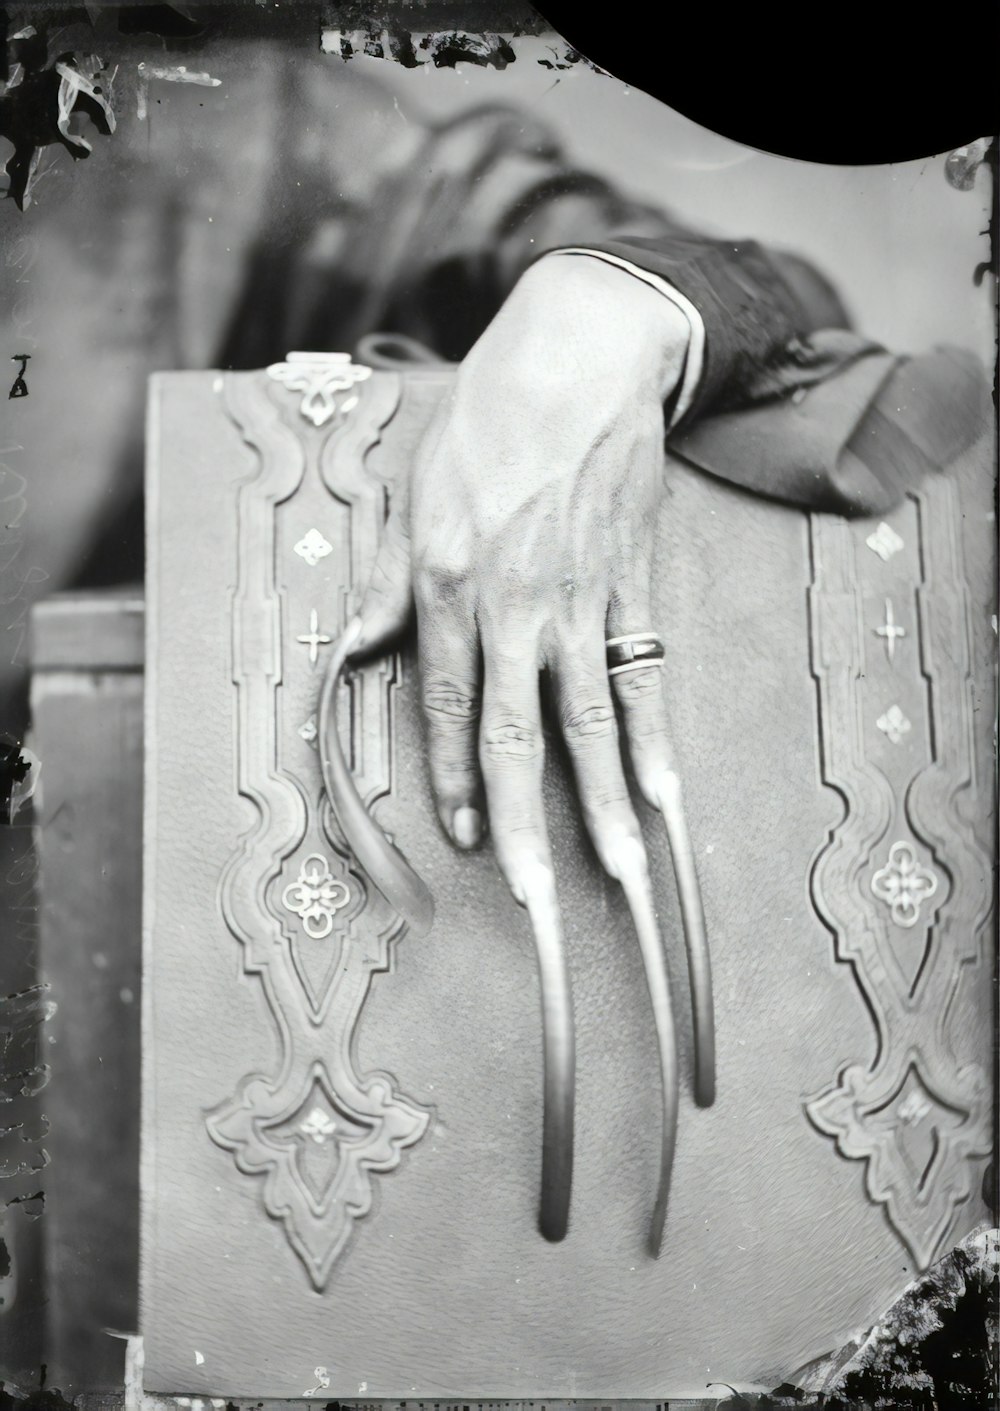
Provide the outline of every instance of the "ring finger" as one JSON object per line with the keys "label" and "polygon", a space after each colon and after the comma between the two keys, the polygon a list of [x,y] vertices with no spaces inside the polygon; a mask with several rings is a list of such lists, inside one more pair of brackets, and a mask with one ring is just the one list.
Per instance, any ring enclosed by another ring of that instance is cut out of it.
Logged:
{"label": "ring finger", "polygon": [[[673,762],[661,658],[653,664],[626,664],[611,677],[622,712],[634,771],[644,797],[663,817],[669,843],[688,956],[695,1035],[695,1097],[699,1106],[710,1106],[716,1096],[714,1010],[710,960],[702,902],[693,849],[683,808],[680,780]],[[648,641],[660,642],[651,629],[653,617],[647,576],[627,595],[614,596],[608,610],[608,638],[631,637],[637,650]]]}

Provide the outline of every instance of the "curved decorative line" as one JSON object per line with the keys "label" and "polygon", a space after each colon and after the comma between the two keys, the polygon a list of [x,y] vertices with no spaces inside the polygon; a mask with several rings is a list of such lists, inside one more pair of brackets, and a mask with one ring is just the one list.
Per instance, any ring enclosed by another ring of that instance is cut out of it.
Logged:
{"label": "curved decorative line", "polygon": [[980,933],[993,909],[992,861],[958,808],[958,795],[975,787],[969,596],[961,574],[955,486],[946,476],[933,479],[914,497],[922,523],[935,522],[936,532],[926,536],[924,580],[917,594],[921,649],[921,668],[928,685],[932,719],[952,722],[949,731],[934,730],[934,761],[910,783],[904,804],[913,833],[939,857],[946,857],[953,885],[974,918],[963,937],[955,937],[965,958],[976,959],[981,949]]}
{"label": "curved decorative line", "polygon": [[[860,712],[863,639],[849,532],[845,523],[813,515],[814,572],[812,585],[814,672],[818,679],[824,782],[840,791],[848,811],[818,853],[810,878],[814,905],[835,936],[838,957],[850,959],[858,984],[875,1017],[879,1047],[874,1063],[845,1065],[834,1087],[805,1101],[805,1113],[818,1131],[833,1138],[842,1157],[864,1161],[866,1193],[879,1204],[920,1267],[927,1267],[972,1184],[971,1159],[989,1153],[989,1084],[978,1065],[957,1066],[948,1038],[949,1014],[963,964],[977,956],[990,901],[983,884],[984,854],[957,809],[957,794],[974,782],[969,684],[968,615],[959,559],[953,487],[942,477],[915,498],[921,511],[924,582],[917,592],[920,643],[934,740],[934,759],[907,788],[903,806],[912,832],[950,884],[942,898],[938,874],[925,868],[905,837],[890,847],[886,864],[871,874],[874,850],[884,838],[895,807],[886,779],[864,760],[864,732]],[[897,926],[917,923],[921,902],[935,900],[928,956],[912,993],[899,971],[885,921],[872,910],[886,904]],[[930,1164],[919,1178],[906,1163],[899,1136],[908,1122],[932,1119],[933,1104],[938,1110]],[[902,1100],[910,1076],[927,1097]],[[962,897],[964,925],[954,911],[954,898]]]}
{"label": "curved decorative line", "polygon": [[[248,562],[243,535],[238,548],[238,579],[232,598],[233,636],[233,678],[238,698],[238,789],[256,808],[259,820],[247,830],[220,878],[219,896],[222,915],[243,950],[244,971],[260,976],[278,1031],[285,1062],[276,1082],[280,1084],[291,1065],[290,1031],[286,1017],[291,996],[285,975],[272,969],[274,940],[288,947],[275,921],[276,935],[264,936],[260,920],[270,915],[266,902],[267,888],[279,874],[282,862],[301,842],[307,823],[307,806],[299,786],[276,770],[274,692],[281,679],[280,630],[277,611],[267,590],[265,567],[250,609],[252,577],[273,560],[273,509],[297,490],[306,466],[301,446],[270,403],[254,434],[249,430],[259,416],[259,401],[253,398],[245,380],[228,377],[225,382],[226,407],[245,444],[257,456],[256,472],[239,487],[238,500],[240,524],[253,515],[266,548],[253,566]],[[246,757],[245,742],[258,738],[262,756],[255,771]],[[266,791],[254,782],[256,776],[266,779]],[[247,671],[246,659],[253,660],[256,670]],[[257,730],[250,728],[250,716],[257,717]]]}
{"label": "curved decorative line", "polygon": [[317,429],[325,425],[337,414],[351,410],[357,401],[357,396],[349,396],[337,404],[335,394],[339,392],[351,392],[355,385],[371,377],[371,368],[353,365],[350,355],[339,353],[313,353],[291,352],[284,362],[273,364],[266,369],[267,375],[290,390],[302,393],[299,410],[301,415]]}
{"label": "curved decorative line", "polygon": [[323,1202],[316,1202],[297,1174],[295,1148],[268,1142],[263,1129],[303,1103],[311,1089],[318,1064],[312,1064],[299,1091],[274,1089],[257,1077],[243,1084],[242,1102],[225,1115],[211,1120],[211,1132],[217,1143],[232,1152],[238,1169],[247,1176],[264,1178],[263,1205],[269,1217],[283,1222],[289,1241],[306,1268],[314,1287],[321,1292],[331,1269],[351,1233],[353,1221],[369,1213],[374,1200],[369,1173],[385,1174],[398,1166],[403,1150],[416,1143],[425,1132],[430,1114],[396,1095],[386,1074],[373,1074],[361,1091],[366,1102],[354,1115],[359,1122],[371,1128],[369,1138],[340,1145],[340,1165]]}
{"label": "curved decorative line", "polygon": [[[429,1123],[431,1112],[399,1096],[388,1073],[357,1074],[354,1050],[357,1023],[375,970],[388,968],[390,943],[401,934],[405,922],[392,912],[341,941],[341,955],[318,1008],[299,978],[291,940],[281,925],[280,909],[290,906],[316,941],[332,931],[332,912],[349,904],[348,888],[331,874],[326,858],[315,852],[302,863],[299,877],[276,892],[285,862],[302,844],[309,826],[311,804],[299,782],[279,767],[277,689],[282,680],[281,597],[275,581],[276,509],[295,492],[315,456],[315,446],[300,441],[255,377],[227,376],[225,387],[227,411],[257,458],[257,470],[238,490],[239,537],[237,586],[233,595],[233,679],[237,695],[237,788],[257,812],[219,878],[219,904],[228,928],[241,945],[244,972],[258,975],[278,1032],[280,1067],[274,1078],[253,1072],[239,1081],[234,1096],[204,1116],[211,1139],[231,1152],[239,1172],[264,1179],[263,1206],[269,1217],[281,1220],[287,1239],[320,1291],[356,1220],[369,1211],[373,1198],[371,1174],[390,1171],[399,1163],[402,1150],[417,1141]],[[298,1166],[302,1139],[273,1131],[309,1101],[318,1081],[333,1108],[349,1115],[360,1136],[337,1135],[328,1148],[336,1164],[329,1187],[318,1198]]]}
{"label": "curved decorative line", "polygon": [[[872,1083],[872,1073],[859,1064],[848,1067],[841,1073],[836,1087],[807,1101],[805,1110],[818,1131],[835,1140],[836,1149],[843,1158],[865,1162],[864,1183],[869,1199],[885,1207],[888,1218],[919,1267],[928,1267],[953,1218],[956,1207],[972,1195],[971,1159],[988,1155],[992,1144],[983,1134],[982,1119],[988,1109],[989,1095],[982,1070],[961,1070],[965,1125],[949,1135],[948,1148],[942,1148],[935,1159],[936,1175],[947,1164],[947,1180],[929,1179],[923,1196],[901,1179],[894,1137],[888,1130],[881,1139],[870,1129],[870,1115],[888,1104],[900,1091],[910,1066],[903,1067],[903,1077],[884,1069],[878,1082]],[[935,1099],[942,1101],[919,1067],[920,1078]],[[955,1110],[950,1100],[940,1104]]]}
{"label": "curved decorative line", "polygon": [[863,631],[850,536],[846,522],[830,516],[812,516],[814,581],[809,593],[813,651],[812,670],[817,682],[821,735],[822,781],[841,795],[845,812],[816,853],[810,872],[810,890],[818,915],[834,936],[838,958],[850,961],[882,1032],[887,1013],[883,996],[891,981],[882,960],[869,972],[873,955],[891,955],[887,948],[871,942],[882,927],[871,915],[862,885],[876,849],[887,835],[895,809],[891,788],[883,772],[865,759],[858,689],[864,664]]}
{"label": "curved decorative line", "polygon": [[322,689],[319,708],[319,748],[326,794],[342,831],[365,873],[417,937],[427,934],[433,925],[434,900],[427,886],[373,820],[356,789],[345,760],[332,716],[333,696],[350,652],[359,635],[361,622],[354,618],[332,651]]}

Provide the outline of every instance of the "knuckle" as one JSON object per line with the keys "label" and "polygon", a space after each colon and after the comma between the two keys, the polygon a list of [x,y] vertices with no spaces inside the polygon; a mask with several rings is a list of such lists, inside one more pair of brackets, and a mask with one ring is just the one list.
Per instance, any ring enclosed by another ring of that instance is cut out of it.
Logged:
{"label": "knuckle", "polygon": [[606,740],[615,736],[617,732],[614,708],[610,703],[572,703],[563,711],[562,725],[564,736],[570,746],[585,746],[591,742]]}
{"label": "knuckle", "polygon": [[618,778],[601,781],[592,781],[587,789],[584,801],[584,808],[591,822],[596,825],[624,825],[632,811],[627,789],[623,780]]}
{"label": "knuckle", "polygon": [[456,767],[451,768],[439,760],[432,762],[432,773],[433,789],[439,805],[455,808],[468,804],[476,798],[478,780],[471,770]]}
{"label": "knuckle", "polygon": [[512,764],[534,763],[540,760],[542,753],[542,737],[536,725],[522,718],[508,717],[489,724],[483,731],[481,742],[483,758],[486,765],[502,766]]}
{"label": "knuckle", "polygon": [[443,675],[433,675],[424,681],[422,696],[423,708],[430,722],[442,726],[466,726],[478,718],[480,709],[478,691],[471,685]]}
{"label": "knuckle", "polygon": [[469,580],[469,569],[465,561],[457,556],[430,555],[425,553],[417,564],[421,595],[428,601],[453,601],[463,593]]}

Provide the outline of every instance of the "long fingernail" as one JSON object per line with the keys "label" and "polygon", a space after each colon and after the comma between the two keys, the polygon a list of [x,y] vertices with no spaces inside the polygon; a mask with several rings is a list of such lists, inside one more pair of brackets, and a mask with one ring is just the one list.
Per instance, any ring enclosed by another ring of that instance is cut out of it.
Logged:
{"label": "long fingernail", "polygon": [[453,815],[451,832],[456,844],[463,849],[471,849],[478,845],[482,837],[482,820],[478,810],[468,806],[464,806],[457,809]]}

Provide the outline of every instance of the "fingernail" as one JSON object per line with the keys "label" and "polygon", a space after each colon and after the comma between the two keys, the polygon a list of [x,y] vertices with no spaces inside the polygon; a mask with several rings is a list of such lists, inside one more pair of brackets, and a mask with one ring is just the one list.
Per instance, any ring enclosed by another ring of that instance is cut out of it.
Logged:
{"label": "fingernail", "polygon": [[645,848],[641,840],[629,835],[616,838],[607,849],[603,859],[606,869],[612,877],[621,883],[628,877],[643,876],[648,870],[648,865]]}
{"label": "fingernail", "polygon": [[681,789],[679,776],[672,770],[664,770],[655,777],[652,784],[652,792],[656,807],[663,813],[671,808],[681,807]]}
{"label": "fingernail", "polygon": [[541,905],[556,905],[555,880],[550,866],[536,857],[529,856],[521,859],[517,865],[516,872],[510,884],[516,898],[526,905],[533,901]]}
{"label": "fingernail", "polygon": [[479,812],[472,807],[464,806],[456,810],[452,820],[452,836],[459,847],[470,849],[478,845],[482,836],[482,821]]}
{"label": "fingernail", "polygon": [[522,855],[502,869],[511,892],[516,902],[523,907],[558,905],[555,901],[554,879],[551,869],[535,857]]}

